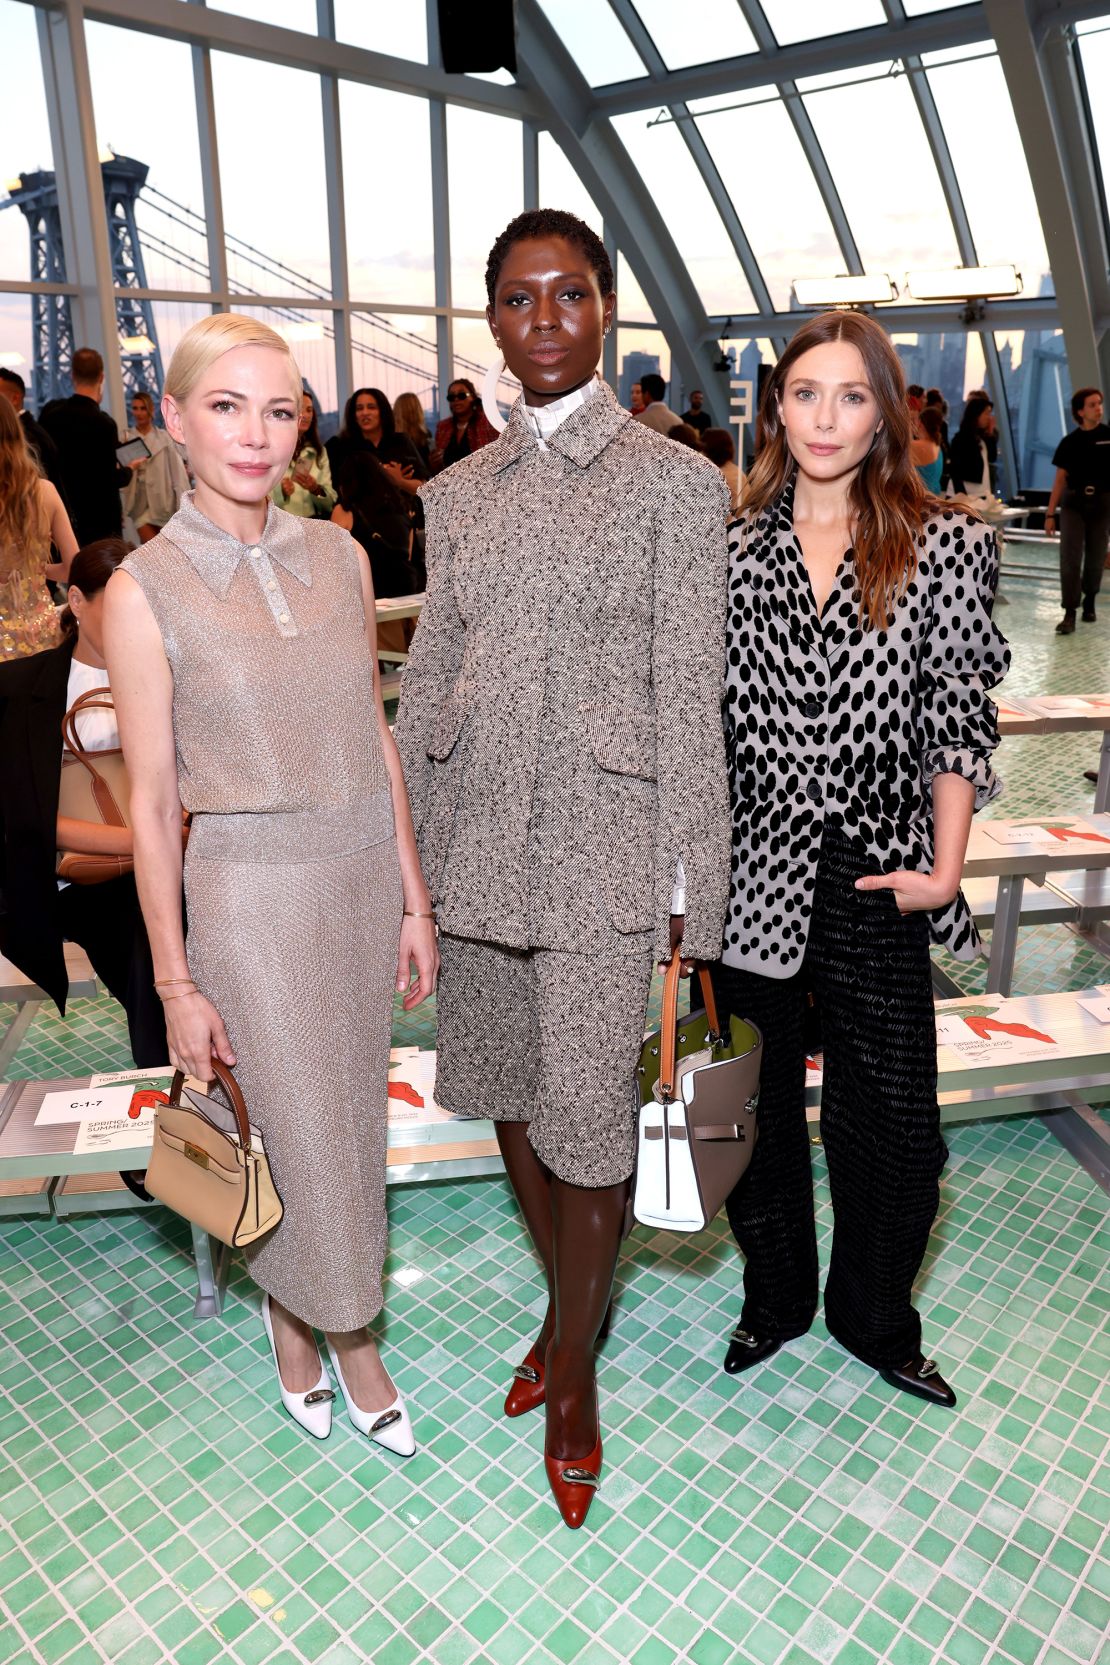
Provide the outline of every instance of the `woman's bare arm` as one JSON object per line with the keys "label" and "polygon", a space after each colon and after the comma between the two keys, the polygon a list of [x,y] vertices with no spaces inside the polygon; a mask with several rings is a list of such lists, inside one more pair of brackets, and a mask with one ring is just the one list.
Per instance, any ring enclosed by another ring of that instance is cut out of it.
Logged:
{"label": "woman's bare arm", "polygon": [[[108,582],[104,614],[104,638],[109,677],[131,788],[131,815],[137,887],[151,947],[156,982],[176,981],[164,995],[176,995],[189,977],[182,923],[182,809],[178,789],[172,716],[173,682],[158,626],[139,584],[125,572],[116,572]],[[197,994],[167,1000],[166,1013],[171,1062],[202,1080],[209,1079],[213,1051],[228,1065],[235,1062],[222,1021],[207,999]]]}
{"label": "woman's bare arm", "polygon": [[48,481],[41,481],[39,491],[48,521],[50,537],[60,557],[59,562],[49,562],[45,570],[47,578],[52,581],[64,584],[68,582],[69,567],[78,549],[77,540],[64,505],[54,485]]}

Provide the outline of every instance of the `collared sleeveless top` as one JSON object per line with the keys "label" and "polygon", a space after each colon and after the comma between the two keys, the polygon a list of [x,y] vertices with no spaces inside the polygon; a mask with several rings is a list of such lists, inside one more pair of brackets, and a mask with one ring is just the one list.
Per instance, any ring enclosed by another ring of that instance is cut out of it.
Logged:
{"label": "collared sleeveless top", "polygon": [[[259,818],[224,828],[245,860],[304,859],[310,853],[339,853],[385,840],[393,835],[392,800],[379,732],[360,583],[361,554],[347,532],[330,523],[293,516],[271,504],[259,544],[243,545],[197,510],[191,492],[160,534],[128,557],[121,568],[139,583],[157,621],[174,681],[173,720],[181,803],[197,817]],[[201,847],[219,837],[214,826]],[[294,819],[262,824],[264,816]]]}

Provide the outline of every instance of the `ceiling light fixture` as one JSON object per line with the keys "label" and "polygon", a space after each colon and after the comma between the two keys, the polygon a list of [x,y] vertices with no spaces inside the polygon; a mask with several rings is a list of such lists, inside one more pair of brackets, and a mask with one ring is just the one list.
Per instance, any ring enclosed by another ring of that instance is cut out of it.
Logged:
{"label": "ceiling light fixture", "polygon": [[891,278],[886,274],[871,274],[849,275],[842,274],[837,276],[794,280],[792,288],[799,307],[807,309],[850,307],[885,303],[895,300],[897,292]]}
{"label": "ceiling light fixture", "polygon": [[1014,264],[976,267],[960,267],[946,270],[912,271],[907,274],[907,291],[912,298],[921,301],[938,301],[951,300],[970,301],[978,299],[1015,297],[1023,291],[1022,277]]}

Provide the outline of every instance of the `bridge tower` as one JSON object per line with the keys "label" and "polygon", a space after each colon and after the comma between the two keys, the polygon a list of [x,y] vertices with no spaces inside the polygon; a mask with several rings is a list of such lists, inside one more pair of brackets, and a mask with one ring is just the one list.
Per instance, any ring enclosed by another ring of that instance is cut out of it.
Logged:
{"label": "bridge tower", "polygon": [[[115,288],[120,289],[147,287],[140,236],[135,219],[135,203],[147,177],[148,166],[134,159],[110,154],[100,162]],[[72,391],[69,372],[74,346],[71,301],[68,295],[33,295],[32,300],[32,401],[37,407]],[[28,173],[9,186],[8,198],[0,207],[19,206],[30,228],[31,281],[65,283],[66,275],[56,177],[51,171]],[[116,311],[125,394],[145,390],[158,397],[162,386],[162,364],[152,306],[148,300],[117,294]]]}

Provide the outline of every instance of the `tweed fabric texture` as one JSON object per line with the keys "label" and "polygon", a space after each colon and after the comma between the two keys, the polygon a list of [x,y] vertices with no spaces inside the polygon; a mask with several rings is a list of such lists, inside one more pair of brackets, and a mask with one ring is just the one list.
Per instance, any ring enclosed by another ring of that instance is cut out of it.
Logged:
{"label": "tweed fabric texture", "polygon": [[[939,511],[927,521],[919,540],[917,569],[886,630],[862,629],[853,555],[847,551],[820,618],[793,525],[793,482],[753,525],[744,516],[730,528],[730,605],[725,720],[733,811],[732,883],[723,957],[732,966],[783,978],[796,971],[804,956],[824,827],[836,826],[868,848],[873,873],[933,867],[932,782],[941,771],[959,773],[974,784],[978,809],[1002,791],[990,759],[998,743],[997,712],[987,692],[1006,675],[1010,653],[991,616],[999,569],[997,546],[990,528],[955,509]],[[962,894],[929,917],[933,938],[962,960],[976,957],[981,942]]]}
{"label": "tweed fabric texture", "polygon": [[173,714],[181,803],[195,814],[311,811],[378,800],[380,838],[392,837],[389,784],[380,745],[359,578],[362,555],[350,535],[334,524],[291,515],[270,504],[260,544],[245,546],[204,517],[189,495],[161,533],[128,557],[121,567],[140,584],[158,623],[174,681]]}
{"label": "tweed fabric texture", "polygon": [[642,1046],[653,961],[647,945],[637,957],[614,949],[570,953],[544,948],[520,950],[443,934],[440,939],[441,969],[437,992],[437,1102],[461,1116],[528,1123],[528,1139],[543,1163],[560,1179],[581,1187],[609,1186],[627,1180],[634,1166],[637,1118],[635,1072]]}
{"label": "tweed fabric texture", "polygon": [[720,706],[723,676],[727,490],[712,463],[634,423],[604,385],[556,428],[541,451],[519,400],[501,437],[422,487],[427,522],[428,596],[405,671],[396,729],[426,877],[444,929],[456,936],[571,952],[596,943],[621,945],[637,960],[653,937],[659,956],[669,953],[669,917],[677,860],[684,862],[687,892],[686,943],[692,955],[713,956],[719,949],[728,881],[728,805]]}
{"label": "tweed fabric texture", "polygon": [[889,891],[856,892],[853,881],[871,869],[866,847],[827,827],[819,859],[804,964],[783,980],[719,964],[713,976],[720,1006],[754,1022],[764,1036],[757,1141],[752,1163],[726,1204],[730,1224],[746,1260],[741,1324],[756,1336],[789,1338],[808,1329],[817,1306],[818,1278],[809,1139],[805,1113],[805,999],[811,990],[817,1002],[824,1053],[821,1126],[834,1212],[834,1233],[823,1307],[829,1330],[847,1349],[875,1369],[901,1366],[921,1344],[920,1320],[912,1304],[912,1290],[939,1204],[939,1178],[947,1156],[939,1121],[935,1027],[926,915],[901,915]]}
{"label": "tweed fabric texture", "polygon": [[387,1087],[392,1001],[402,909],[401,885],[359,578],[360,556],[349,536],[327,523],[300,519],[271,506],[260,545],[243,546],[207,521],[189,501],[158,536],[123,563],[142,588],[161,630],[174,681],[173,715],[182,802],[195,813],[185,864],[189,971],[225,1021],[250,1115],[262,1133],[285,1214],[275,1231],[246,1251],[252,1274],[262,1288],[310,1325],[333,1332],[359,1328],[379,1312],[386,1225],[384,1197]]}

